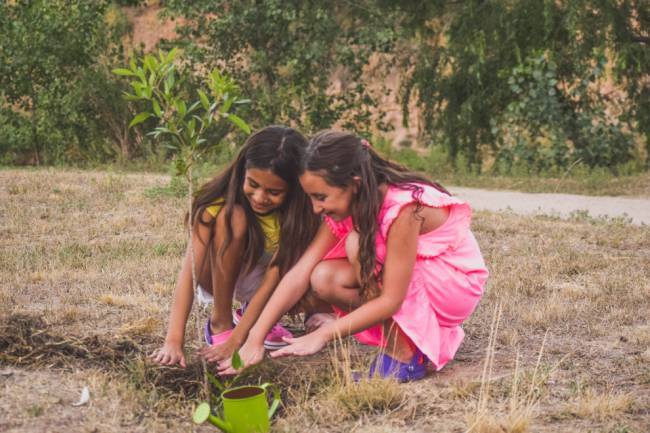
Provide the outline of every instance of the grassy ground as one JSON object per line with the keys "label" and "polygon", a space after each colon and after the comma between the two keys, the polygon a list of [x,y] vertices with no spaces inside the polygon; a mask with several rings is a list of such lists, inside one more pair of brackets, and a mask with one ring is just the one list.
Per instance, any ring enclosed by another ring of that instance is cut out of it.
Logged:
{"label": "grassy ground", "polygon": [[557,170],[537,176],[529,174],[524,168],[515,169],[508,175],[491,174],[490,168],[486,173],[478,175],[467,169],[464,163],[457,164],[456,168],[452,167],[444,153],[438,148],[417,152],[411,149],[397,149],[384,146],[379,149],[384,155],[413,169],[418,170],[446,185],[450,185],[498,190],[509,190],[539,193],[560,193],[605,196],[615,196],[650,197],[650,172],[641,170],[637,165],[641,162],[630,163],[617,167],[618,177],[605,168],[596,168],[592,169],[580,164],[573,166],[566,170]]}
{"label": "grassy ground", "polygon": [[[270,381],[282,385],[284,405],[274,421],[274,432],[462,432],[471,429],[476,432],[647,432],[650,424],[650,228],[585,220],[562,221],[548,217],[522,217],[509,214],[476,213],[473,226],[492,275],[484,300],[464,327],[467,336],[455,360],[439,373],[433,373],[424,380],[406,386],[380,380],[353,386],[346,378],[350,366],[364,365],[371,353],[348,340],[315,357],[266,362],[241,379],[242,383]],[[163,338],[169,303],[184,244],[182,217],[185,200],[164,194],[158,188],[167,184],[167,176],[62,170],[0,170],[0,386],[0,432],[76,431],[190,431],[190,413],[200,386],[200,368],[195,362],[185,370],[152,366],[143,359]],[[73,407],[84,385],[90,388],[90,402],[87,406]],[[216,431],[211,427],[198,427],[196,431]],[[483,370],[487,358],[492,368]]]}
{"label": "grassy ground", "polygon": [[518,176],[495,176],[485,175],[475,176],[469,175],[449,174],[441,176],[439,181],[445,185],[452,185],[485,189],[494,190],[508,190],[537,193],[557,193],[599,196],[624,196],[650,198],[650,173],[640,173],[627,176],[597,175],[581,177],[548,177]]}

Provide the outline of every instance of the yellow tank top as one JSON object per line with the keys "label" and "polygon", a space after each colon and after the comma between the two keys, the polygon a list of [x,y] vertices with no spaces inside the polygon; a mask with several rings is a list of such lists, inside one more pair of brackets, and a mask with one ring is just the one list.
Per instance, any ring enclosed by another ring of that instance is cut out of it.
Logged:
{"label": "yellow tank top", "polygon": [[[256,215],[256,216],[261,227],[265,238],[265,247],[264,245],[265,252],[274,252],[278,246],[280,234],[280,224],[278,214],[277,212],[273,212],[265,215]],[[206,210],[211,216],[215,218],[223,207],[223,203],[216,203],[206,208]]]}

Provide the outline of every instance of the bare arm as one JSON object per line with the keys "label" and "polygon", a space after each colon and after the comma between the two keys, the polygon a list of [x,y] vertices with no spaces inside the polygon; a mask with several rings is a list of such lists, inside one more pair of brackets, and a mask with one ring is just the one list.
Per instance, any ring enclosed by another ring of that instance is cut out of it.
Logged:
{"label": "bare arm", "polygon": [[[242,209],[234,207],[231,222],[233,237],[230,245],[221,257],[216,256],[226,236],[226,212],[219,212],[216,218],[214,233],[210,237],[210,227],[199,222],[195,223],[192,233],[192,244],[194,251],[196,269],[200,279],[205,266],[208,255],[208,248],[212,248],[214,263],[209,263],[212,277],[213,293],[215,301],[213,305],[213,318],[217,308],[224,310],[218,312],[217,317],[227,317],[228,326],[230,326],[230,313],[232,295],[236,279],[241,267],[241,253],[245,237],[246,223],[246,216]],[[191,253],[188,245],[177,281],[172,304],[167,334],[163,347],[157,350],[151,357],[155,362],[167,365],[180,362],[181,366],[185,365],[184,355],[182,350],[184,341],[185,329],[194,298],[194,290],[192,284]],[[201,217],[204,222],[214,218],[206,209]]]}
{"label": "bare arm", "polygon": [[[182,349],[184,342],[185,329],[194,297],[191,270],[191,252],[188,244],[177,280],[170,312],[170,317],[164,345],[149,357],[155,362],[166,365],[172,365],[178,363],[185,368],[186,363]],[[195,260],[197,269],[201,269],[205,260],[210,227],[198,224],[192,235]]]}
{"label": "bare arm", "polygon": [[322,223],[315,237],[303,255],[282,279],[250,332],[248,339],[252,343],[262,345],[266,335],[273,326],[282,316],[287,311],[301,299],[308,289],[312,270],[332,246],[336,243],[337,239],[331,232],[326,223]]}
{"label": "bare arm", "polygon": [[[265,336],[282,315],[298,302],[308,289],[312,270],[327,252],[338,241],[324,222],[320,227],[314,239],[303,255],[292,269],[283,277],[256,321],[239,353],[244,365],[248,367],[258,363],[264,358],[264,348],[263,344]],[[230,359],[224,359],[219,365],[219,374],[234,374],[235,370],[230,366]]]}
{"label": "bare arm", "polygon": [[[416,205],[411,205],[403,208],[391,227],[388,235],[387,246],[387,255],[385,261],[381,291],[379,296],[365,303],[347,315],[320,328],[311,334],[292,340],[290,345],[273,353],[273,357],[288,355],[306,355],[314,353],[321,349],[329,341],[358,332],[390,318],[399,310],[406,296],[417,254],[417,241],[425,220],[419,215],[415,213]],[[439,220],[443,222],[446,218],[447,210],[443,209],[431,209],[426,212],[440,212]]]}

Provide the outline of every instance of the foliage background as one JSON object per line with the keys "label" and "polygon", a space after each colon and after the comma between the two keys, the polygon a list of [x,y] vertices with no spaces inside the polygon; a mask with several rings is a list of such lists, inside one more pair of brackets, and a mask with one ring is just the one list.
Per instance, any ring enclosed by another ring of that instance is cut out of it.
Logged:
{"label": "foliage background", "polygon": [[[427,2],[374,0],[321,2],[292,0],[194,1],[34,1],[0,2],[0,162],[6,164],[62,164],[89,165],[111,162],[159,166],[170,158],[164,147],[142,133],[149,125],[128,129],[128,121],[142,108],[121,98],[127,84],[107,72],[142,54],[145,47],[130,46],[128,36],[133,30],[127,12],[155,8],[161,10],[161,19],[176,22],[178,38],[159,41],[162,49],[180,48],[188,68],[187,94],[193,94],[206,70],[218,68],[236,80],[244,96],[253,100],[249,109],[241,114],[255,128],[274,123],[291,124],[308,134],[331,127],[350,129],[381,144],[393,128],[416,127],[418,136],[413,150],[433,163],[417,167],[430,172],[444,170],[503,175],[524,174],[559,176],[578,167],[628,174],[647,170],[650,129],[650,35],[650,8],[647,2],[636,0],[566,2],[529,0],[452,2],[439,0]],[[387,119],[384,103],[387,94],[402,107],[402,124]],[[241,143],[241,136],[216,134],[211,140]],[[221,153],[210,156],[215,162],[223,158],[229,146],[215,146]],[[390,76],[400,76],[396,89],[386,85]]]}

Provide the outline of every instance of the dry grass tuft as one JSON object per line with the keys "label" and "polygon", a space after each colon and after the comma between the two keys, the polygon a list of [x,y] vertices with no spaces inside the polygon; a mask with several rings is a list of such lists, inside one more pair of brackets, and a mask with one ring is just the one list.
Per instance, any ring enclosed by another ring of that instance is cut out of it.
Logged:
{"label": "dry grass tuft", "polygon": [[608,390],[602,393],[598,393],[591,389],[589,389],[584,392],[574,401],[568,404],[567,408],[567,412],[577,417],[584,418],[588,418],[600,421],[611,418],[615,418],[630,410],[634,402],[633,396],[628,393],[621,393]]}
{"label": "dry grass tuft", "polygon": [[118,332],[122,335],[135,336],[145,336],[155,334],[158,329],[161,325],[160,322],[151,317],[146,317],[141,319],[130,322],[125,324],[120,328]]}
{"label": "dry grass tuft", "polygon": [[529,427],[536,414],[537,407],[542,396],[542,389],[552,373],[557,367],[545,371],[541,364],[546,338],[542,342],[534,369],[529,375],[521,371],[519,364],[520,356],[517,352],[511,385],[507,400],[492,403],[493,393],[493,373],[497,335],[502,313],[501,305],[496,305],[494,312],[486,354],[480,388],[475,410],[467,415],[468,433],[524,433],[529,431]]}

